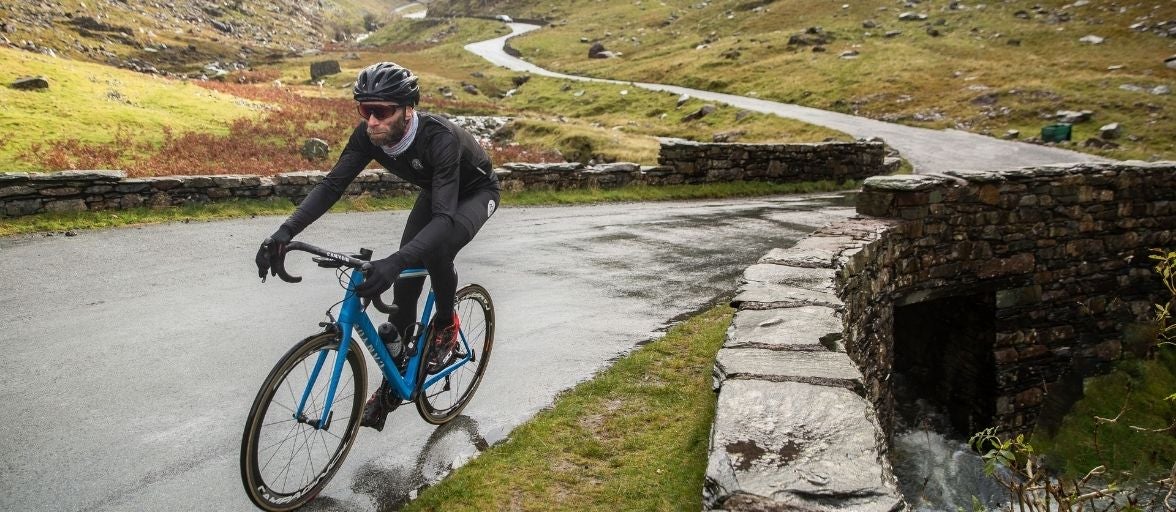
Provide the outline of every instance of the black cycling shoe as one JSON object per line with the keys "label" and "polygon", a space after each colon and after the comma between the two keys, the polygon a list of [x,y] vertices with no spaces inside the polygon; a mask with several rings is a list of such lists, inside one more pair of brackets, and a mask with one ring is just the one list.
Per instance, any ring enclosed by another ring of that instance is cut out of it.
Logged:
{"label": "black cycling shoe", "polygon": [[386,380],[373,394],[366,403],[361,420],[361,426],[372,428],[381,432],[384,425],[388,414],[400,405],[400,400],[395,396]]}

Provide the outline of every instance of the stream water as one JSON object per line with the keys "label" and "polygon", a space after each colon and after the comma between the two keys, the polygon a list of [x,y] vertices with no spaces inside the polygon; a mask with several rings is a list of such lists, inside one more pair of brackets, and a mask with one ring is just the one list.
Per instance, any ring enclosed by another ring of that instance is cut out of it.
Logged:
{"label": "stream water", "polygon": [[984,510],[998,510],[1008,499],[1007,492],[994,481],[984,475],[982,459],[968,447],[965,441],[950,438],[941,433],[928,430],[916,429],[894,434],[892,461],[901,491],[914,511],[975,511],[974,503],[980,503]]}

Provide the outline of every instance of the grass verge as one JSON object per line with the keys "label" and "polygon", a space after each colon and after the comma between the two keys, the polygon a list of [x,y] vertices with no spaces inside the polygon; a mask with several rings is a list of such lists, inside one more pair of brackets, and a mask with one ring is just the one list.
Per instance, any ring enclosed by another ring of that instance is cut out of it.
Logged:
{"label": "grass verge", "polygon": [[[206,221],[264,215],[287,215],[295,209],[291,200],[239,200],[161,209],[141,208],[113,211],[58,212],[0,219],[0,236],[47,232],[59,232],[83,229],[94,229],[171,222]],[[856,189],[860,184],[854,180],[840,183],[831,181],[790,183],[740,182],[701,185],[635,186],[610,189],[564,190],[509,192],[503,194],[502,203],[507,206],[530,206],[584,204],[609,202],[682,200],[687,199],[710,199],[822,192]],[[370,211],[408,209],[412,206],[415,196],[402,197],[343,199],[331,211]]]}
{"label": "grass verge", "polygon": [[715,406],[710,369],[734,311],[724,304],[711,309],[673,328],[666,336],[633,352],[599,375],[561,395],[552,407],[514,430],[509,440],[487,451],[437,485],[426,490],[404,510],[674,510],[699,509],[706,462],[706,449]]}
{"label": "grass verge", "polygon": [[[1176,350],[1162,348],[1155,359],[1128,358],[1119,362],[1111,373],[1089,379],[1085,384],[1084,397],[1075,404],[1053,436],[1041,431],[1035,433],[1033,443],[1042,453],[1047,454],[1049,464],[1069,477],[1080,478],[1096,466],[1105,465],[1111,480],[1128,481],[1138,479],[1159,478],[1169,473],[1176,456],[1176,440],[1173,436],[1171,426],[1176,415],[1176,402],[1169,397],[1176,388]],[[1096,418],[1116,419],[1107,422]]]}

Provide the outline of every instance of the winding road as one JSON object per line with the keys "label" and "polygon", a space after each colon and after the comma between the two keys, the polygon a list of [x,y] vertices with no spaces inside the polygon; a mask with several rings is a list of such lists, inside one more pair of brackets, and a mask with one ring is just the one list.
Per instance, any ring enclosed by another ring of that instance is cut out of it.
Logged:
{"label": "winding road", "polygon": [[791,104],[669,85],[590,78],[553,72],[507,54],[503,49],[507,39],[541,28],[537,24],[509,23],[513,33],[498,38],[466,45],[467,50],[482,57],[493,64],[513,70],[561,79],[621,84],[679,95],[684,94],[704,100],[724,103],[739,108],[798,120],[844,132],[858,138],[881,137],[911,163],[917,173],[937,173],[952,170],[992,170],[1027,166],[1081,162],[1107,162],[1105,158],[1057,148],[1013,141],[1001,140],[957,130],[935,130],[913,127]]}
{"label": "winding road", "polygon": [[[259,282],[252,262],[257,245],[282,219],[266,218],[87,231],[73,237],[38,235],[0,238],[0,344],[0,392],[7,425],[0,436],[0,511],[252,510],[240,483],[238,464],[241,431],[253,397],[269,369],[294,342],[315,331],[325,309],[342,295],[333,272],[291,257],[290,267],[303,283]],[[394,411],[384,432],[363,429],[346,463],[309,510],[387,510],[498,440],[553,401],[557,393],[587,379],[643,341],[656,337],[669,321],[705,307],[733,289],[737,274],[772,248],[789,246],[815,229],[853,214],[838,195],[821,196],[500,210],[457,261],[462,280],[483,283],[494,296],[498,325],[494,351],[484,382],[462,418],[440,429],[424,423],[411,405]],[[368,246],[385,255],[398,237],[408,212],[327,214],[298,238],[344,252]],[[371,389],[380,382],[372,372]]]}

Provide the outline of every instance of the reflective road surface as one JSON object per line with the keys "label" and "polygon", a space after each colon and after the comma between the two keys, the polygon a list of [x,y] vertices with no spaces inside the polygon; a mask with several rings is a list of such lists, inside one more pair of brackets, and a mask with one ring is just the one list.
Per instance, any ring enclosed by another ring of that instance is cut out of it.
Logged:
{"label": "reflective road surface", "polygon": [[[294,342],[315,331],[325,309],[343,296],[333,271],[316,268],[303,253],[296,253],[288,265],[303,283],[259,282],[253,260],[257,245],[283,219],[264,218],[82,232],[74,237],[40,235],[0,239],[0,347],[0,378],[5,424],[0,439],[0,510],[251,510],[239,477],[240,436],[251,401],[269,369]],[[818,227],[853,214],[839,195],[739,200],[501,209],[458,258],[461,282],[477,281],[492,291],[497,315],[496,343],[485,380],[464,415],[442,429],[424,423],[410,405],[395,411],[382,434],[364,428],[344,465],[309,510],[367,510],[391,508],[497,441],[552,401],[557,393],[587,378],[639,344],[659,335],[673,321],[730,295],[742,270],[773,247],[786,247]],[[379,257],[391,252],[407,212],[328,214],[298,239],[343,252],[371,246]],[[379,383],[375,364],[368,364],[371,388]]]}

